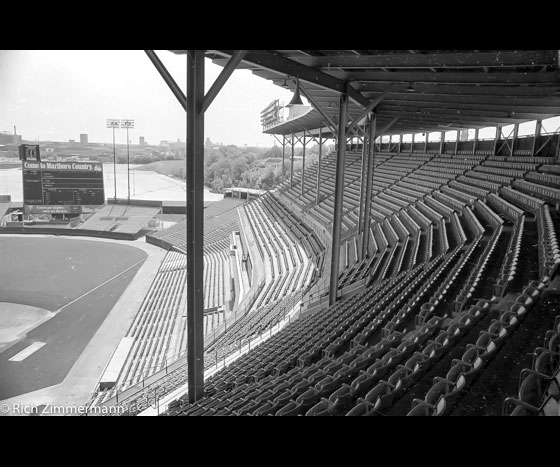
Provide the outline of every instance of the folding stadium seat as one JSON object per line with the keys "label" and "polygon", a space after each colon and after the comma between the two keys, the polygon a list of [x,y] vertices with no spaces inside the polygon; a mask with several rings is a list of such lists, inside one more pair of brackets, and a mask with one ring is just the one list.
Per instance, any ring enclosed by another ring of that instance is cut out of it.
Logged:
{"label": "folding stadium seat", "polygon": [[535,287],[533,287],[529,285],[523,288],[521,293],[526,297],[534,301],[531,304],[538,300],[539,295],[540,297],[540,292],[539,288]]}
{"label": "folding stadium seat", "polygon": [[270,389],[266,389],[266,390],[257,395],[254,400],[259,403],[262,404],[272,401],[276,396],[276,394]]}
{"label": "folding stadium seat", "polygon": [[423,400],[414,399],[413,404],[414,404],[412,408],[407,414],[407,416],[431,416],[435,415],[435,407],[428,403]]}
{"label": "folding stadium seat", "polygon": [[278,404],[274,404],[272,401],[269,401],[265,402],[253,411],[252,415],[255,416],[266,416],[273,415],[278,411],[280,406]]}
{"label": "folding stadium seat", "polygon": [[[519,400],[535,407],[539,407],[543,399],[548,384],[555,379],[536,372],[533,370],[524,369],[521,373],[520,380],[521,381],[519,389]],[[558,384],[556,381],[557,388],[558,390]]]}
{"label": "folding stadium seat", "polygon": [[315,385],[317,382],[322,381],[327,374],[324,370],[320,369],[318,371],[312,374],[306,378],[310,386],[311,385]]}
{"label": "folding stadium seat", "polygon": [[335,389],[339,387],[339,383],[337,379],[330,375],[327,375],[321,380],[316,383],[314,387],[321,393],[323,397],[331,394]]}
{"label": "folding stadium seat", "polygon": [[333,404],[327,399],[323,398],[316,404],[308,410],[305,414],[305,416],[333,416]]}
{"label": "folding stadium seat", "polygon": [[499,319],[502,324],[507,327],[510,332],[516,327],[519,323],[518,315],[512,311],[508,310],[501,314]]}
{"label": "folding stadium seat", "polygon": [[296,402],[301,403],[301,410],[305,412],[318,403],[321,399],[321,392],[312,387],[296,398]]}
{"label": "folding stadium seat", "polygon": [[293,400],[292,399],[289,403],[282,407],[276,412],[275,416],[296,416],[300,415],[301,410],[302,406],[301,403],[298,403]]}
{"label": "folding stadium seat", "polygon": [[329,400],[333,405],[332,410],[334,414],[339,415],[345,412],[350,409],[353,403],[354,396],[351,388],[348,384],[343,384],[340,388],[333,392],[329,398]]}
{"label": "folding stadium seat", "polygon": [[248,400],[245,405],[244,405],[236,410],[235,413],[238,416],[244,416],[253,414],[262,404],[254,400]]}
{"label": "folding stadium seat", "polygon": [[276,406],[281,407],[285,405],[291,400],[292,400],[292,391],[288,389],[285,389],[285,390],[277,395],[272,402],[272,404]]}
{"label": "folding stadium seat", "polygon": [[333,360],[323,368],[324,371],[328,374],[329,374],[333,375],[343,367],[343,364],[341,360],[335,359],[337,360]]}
{"label": "folding stadium seat", "polygon": [[[528,404],[522,402],[514,398],[507,398],[504,402],[504,406],[503,415],[516,416],[537,416],[539,413],[539,409]],[[513,410],[509,411],[509,407],[513,405],[514,406]]]}
{"label": "folding stadium seat", "polygon": [[[397,392],[400,388],[402,384],[400,381],[401,372],[397,372],[392,374],[388,381],[382,380],[365,395],[364,400],[373,404],[375,409],[382,412],[391,406]],[[399,383],[398,388],[394,383],[395,381]]]}
{"label": "folding stadium seat", "polygon": [[524,306],[523,304],[516,301],[509,306],[508,311],[509,311],[517,315],[519,318],[524,317],[528,310],[528,307]]}
{"label": "folding stadium seat", "polygon": [[351,409],[344,416],[376,416],[380,415],[374,405],[366,401],[361,400]]}
{"label": "folding stadium seat", "polygon": [[333,376],[341,383],[346,385],[352,382],[358,374],[359,370],[350,366],[345,364]]}
{"label": "folding stadium seat", "polygon": [[538,353],[534,359],[533,368],[536,372],[542,374],[546,376],[552,377],[559,367],[560,354],[555,353],[544,349]]}
{"label": "folding stadium seat", "polygon": [[490,324],[487,331],[485,331],[481,334],[485,333],[489,334],[492,341],[495,346],[499,348],[510,335],[510,331],[508,326],[499,320],[493,319]]}
{"label": "folding stadium seat", "polygon": [[303,379],[302,380],[295,384],[291,389],[292,398],[295,400],[300,395],[304,393],[310,386],[309,382],[307,380]]}
{"label": "folding stadium seat", "polygon": [[429,404],[434,407],[435,411],[434,415],[439,416],[444,415],[449,407],[452,400],[451,397],[455,392],[455,385],[451,382],[442,378],[436,377],[434,380],[434,384],[425,397],[425,401]]}
{"label": "folding stadium seat", "polygon": [[485,365],[490,358],[491,358],[493,353],[498,349],[497,336],[492,334],[487,331],[481,331],[477,340],[474,345],[482,349],[482,353],[479,354],[479,359],[480,357]]}
{"label": "folding stadium seat", "polygon": [[430,365],[429,357],[419,352],[415,352],[403,365],[399,365],[397,368],[402,371],[401,378],[401,384],[405,387],[410,387],[419,381],[419,380]]}
{"label": "folding stadium seat", "polygon": [[[485,362],[481,356],[486,353],[486,349],[481,347],[470,344],[467,344],[466,349],[461,358],[461,362],[468,364],[471,368],[463,374],[468,385],[472,381],[478,372],[483,366]],[[452,364],[456,364],[456,360],[452,360]]]}
{"label": "folding stadium seat", "polygon": [[443,353],[442,344],[437,343],[433,340],[429,340],[424,348],[423,347],[422,353],[426,358],[430,360],[430,365]]}

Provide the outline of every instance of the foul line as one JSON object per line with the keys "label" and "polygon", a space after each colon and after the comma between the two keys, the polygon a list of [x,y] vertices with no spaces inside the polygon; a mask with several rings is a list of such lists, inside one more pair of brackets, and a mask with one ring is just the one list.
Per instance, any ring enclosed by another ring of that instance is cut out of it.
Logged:
{"label": "foul line", "polygon": [[100,284],[94,288],[88,291],[79,297],[73,300],[67,304],[55,311],[55,314],[58,313],[65,308],[75,303],[93,292],[119,277],[145,261],[151,256],[157,252],[153,252],[143,259],[137,262],[131,266],[124,270],[119,273],[113,277]]}

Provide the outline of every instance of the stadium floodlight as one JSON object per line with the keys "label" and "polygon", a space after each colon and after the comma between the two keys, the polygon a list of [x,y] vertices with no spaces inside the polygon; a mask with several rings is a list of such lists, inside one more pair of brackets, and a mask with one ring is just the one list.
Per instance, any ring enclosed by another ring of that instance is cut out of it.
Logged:
{"label": "stadium floodlight", "polygon": [[127,172],[128,194],[128,203],[130,206],[130,166],[129,143],[129,129],[134,129],[134,120],[128,119],[124,119],[122,120],[121,121],[121,128],[126,128],[127,132]]}
{"label": "stadium floodlight", "polygon": [[113,130],[113,136],[114,158],[114,193],[115,205],[116,203],[117,197],[116,166],[116,156],[115,133],[115,128],[119,128],[120,124],[120,120],[118,119],[107,119],[107,128],[112,128]]}

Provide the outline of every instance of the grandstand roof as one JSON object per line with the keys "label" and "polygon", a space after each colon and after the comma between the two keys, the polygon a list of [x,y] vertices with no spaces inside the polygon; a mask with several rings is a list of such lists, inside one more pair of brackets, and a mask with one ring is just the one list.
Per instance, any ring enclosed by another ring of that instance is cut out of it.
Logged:
{"label": "grandstand roof", "polygon": [[[255,74],[291,90],[295,90],[295,77],[299,77],[303,95],[310,98],[322,109],[322,113],[315,110],[301,119],[283,123],[264,131],[273,134],[288,134],[306,129],[325,127],[326,115],[336,124],[338,117],[338,95],[348,86],[350,121],[361,116],[365,108],[372,105],[377,118],[378,134],[396,134],[484,127],[543,119],[560,115],[560,78],[558,50],[248,50],[237,68],[250,70]],[[225,66],[235,50],[207,50],[205,55],[218,65]],[[172,50],[179,55],[187,50]]]}

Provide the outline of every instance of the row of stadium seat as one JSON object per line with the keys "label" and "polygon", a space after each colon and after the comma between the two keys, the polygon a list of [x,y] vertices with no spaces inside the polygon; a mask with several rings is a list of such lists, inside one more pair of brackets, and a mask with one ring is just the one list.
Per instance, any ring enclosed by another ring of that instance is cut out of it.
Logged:
{"label": "row of stadium seat", "polygon": [[[353,272],[343,271],[341,275],[369,279],[364,293],[304,316],[216,375],[206,383],[206,397],[193,407],[184,400],[174,405],[174,413],[273,414],[305,414],[322,402],[324,414],[345,414],[358,407],[357,398],[362,397],[386,376],[390,377],[408,356],[421,354],[434,364],[423,367],[422,384],[404,396],[382,402],[387,414],[408,413],[415,397],[432,405],[437,389],[427,398],[433,374],[443,379],[450,367],[452,351],[454,357],[466,354],[466,344],[476,344],[481,332],[492,333],[498,328],[488,312],[495,294],[494,280],[498,272],[513,278],[503,290],[503,294],[520,293],[518,287],[534,272],[528,265],[535,257],[520,258],[519,251],[545,233],[545,227],[530,214],[535,211],[521,191],[486,178],[503,176],[493,170],[501,166],[483,165],[487,156],[463,157],[463,162],[445,172],[446,157],[436,156],[386,156],[374,172],[371,237],[371,258],[360,258],[357,246],[361,244],[358,236],[345,237],[346,262]],[[353,214],[346,219],[346,233],[356,222],[360,193],[361,155],[352,156],[347,176],[344,211]],[[324,185],[325,194],[332,195],[308,211],[318,213],[326,227],[332,220],[335,165],[324,171],[332,183]],[[288,210],[300,216],[307,201],[301,199],[301,187],[286,188],[275,197],[275,213],[287,196],[291,199]],[[352,392],[346,388],[367,368],[365,363],[376,363],[367,392]],[[239,335],[261,333],[270,324],[245,326],[239,324]],[[409,256],[409,245],[414,232],[418,232],[417,267]],[[460,310],[453,310],[451,304],[463,292],[471,295]],[[294,233],[296,223],[285,236],[290,242],[302,242],[307,236]],[[281,220],[263,210],[258,221],[270,225]],[[251,317],[258,323],[265,322],[274,314],[274,305],[264,315]],[[412,344],[408,334],[417,336],[428,337],[422,344]],[[440,173],[442,184],[419,178]],[[513,169],[524,173],[535,169],[534,164]],[[420,228],[411,230],[404,213]],[[401,377],[395,375],[387,382],[396,386]],[[373,414],[373,407],[365,405],[358,409]],[[364,403],[376,405],[373,393]],[[518,249],[509,256],[506,244]],[[413,271],[406,271],[405,264],[412,264]],[[305,325],[313,319],[313,331]],[[426,342],[437,334],[426,350]],[[434,258],[424,270],[423,263]],[[234,339],[228,345],[235,350]],[[384,377],[375,371],[382,368]],[[450,300],[438,298],[442,294]]]}
{"label": "row of stadium seat", "polygon": [[519,380],[519,388],[516,397],[507,397],[504,402],[503,415],[518,416],[535,416],[539,415],[550,416],[560,416],[560,313],[556,318],[553,328],[546,332],[542,347],[535,348],[533,355],[533,363],[531,368],[522,370]]}

